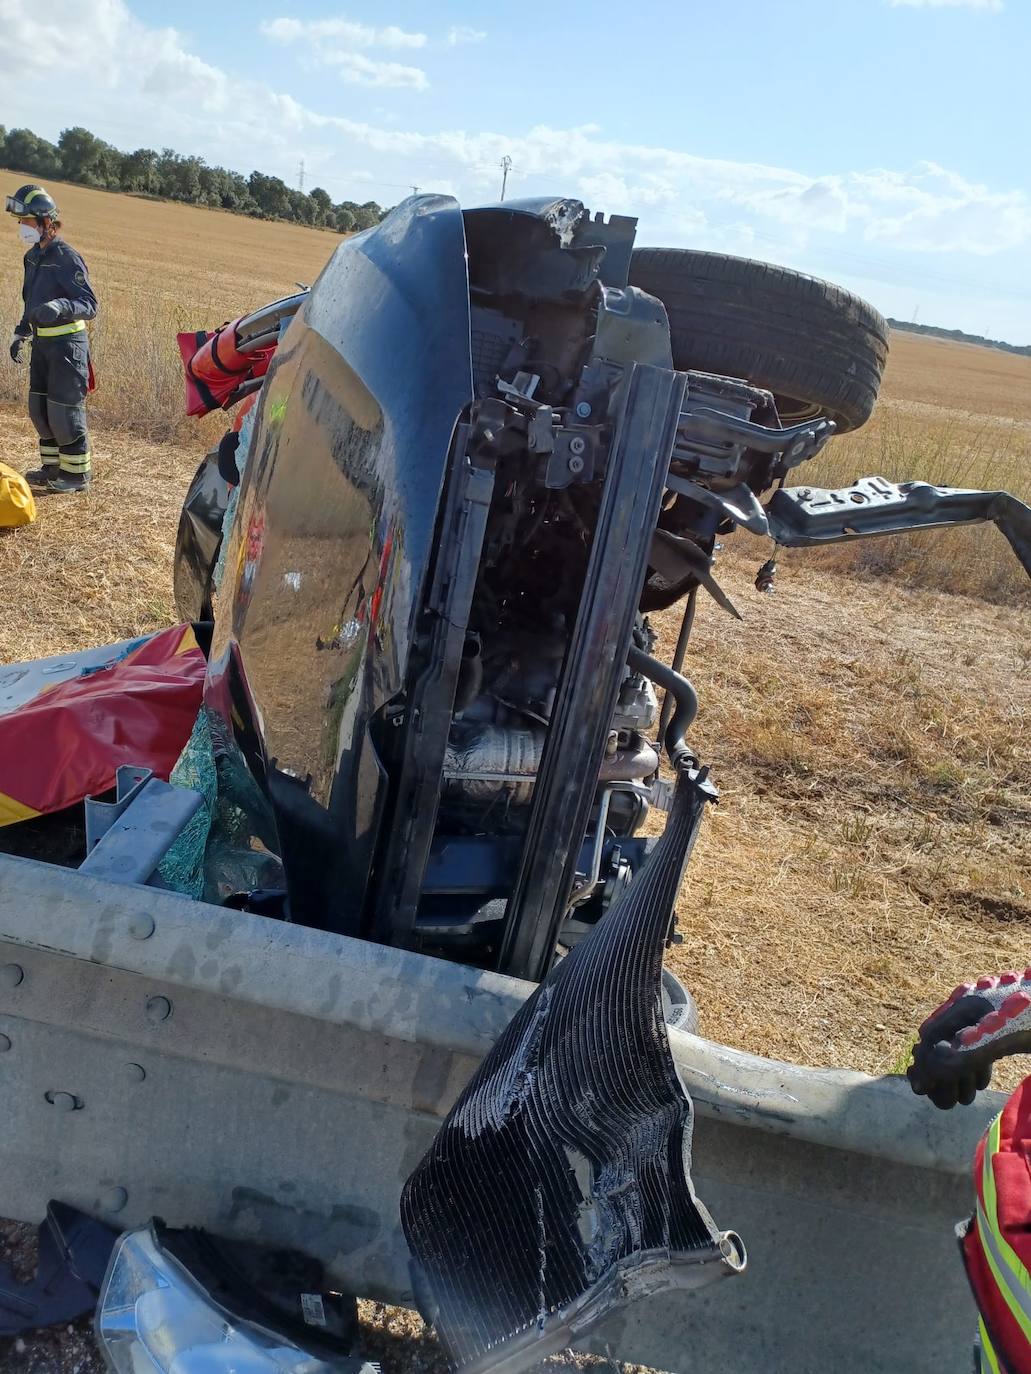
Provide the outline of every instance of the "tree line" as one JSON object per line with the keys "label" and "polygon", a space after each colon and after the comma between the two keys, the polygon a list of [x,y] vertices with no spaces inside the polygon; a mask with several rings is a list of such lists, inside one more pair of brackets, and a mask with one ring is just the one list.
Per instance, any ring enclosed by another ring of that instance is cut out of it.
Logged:
{"label": "tree line", "polygon": [[211,166],[199,157],[181,155],[170,149],[139,148],[132,152],[122,152],[79,125],[62,131],[56,145],[24,128],[7,130],[0,124],[0,165],[30,174],[44,181],[53,178],[96,188],[126,192],[221,209],[258,218],[285,220],[344,233],[370,228],[381,220],[386,212],[375,201],[335,203],[321,186],[305,192],[289,187],[279,178],[253,170],[248,177],[220,166]]}
{"label": "tree line", "polygon": [[911,322],[898,321],[889,317],[886,322],[894,329],[982,346],[1024,356],[1031,356],[1031,344],[1018,346],[1006,342],[968,333],[957,329],[950,329]]}

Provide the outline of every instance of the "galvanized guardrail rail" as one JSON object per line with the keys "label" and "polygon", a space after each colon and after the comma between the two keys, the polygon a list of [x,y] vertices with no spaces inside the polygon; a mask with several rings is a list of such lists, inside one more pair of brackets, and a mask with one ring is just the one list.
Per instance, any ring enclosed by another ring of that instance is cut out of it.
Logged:
{"label": "galvanized guardrail rail", "polygon": [[[115,885],[32,861],[0,857],[0,1215],[38,1221],[53,1196],[129,1227],[150,1217],[303,1248],[323,1258],[342,1288],[389,1301],[412,1302],[407,1256],[397,1213],[400,1189],[473,1069],[527,994],[530,985],[424,957],[189,901],[154,889]],[[693,1172],[700,1198],[748,1244],[746,1276],[701,1294],[667,1294],[640,1303],[611,1322],[591,1344],[617,1358],[669,1370],[960,1371],[968,1369],[975,1318],[952,1229],[971,1208],[970,1163],[978,1136],[1003,1099],[989,1092],[971,1109],[942,1115],[911,1095],[904,1081],[776,1063],[673,1031],[674,1054],[697,1108]]]}

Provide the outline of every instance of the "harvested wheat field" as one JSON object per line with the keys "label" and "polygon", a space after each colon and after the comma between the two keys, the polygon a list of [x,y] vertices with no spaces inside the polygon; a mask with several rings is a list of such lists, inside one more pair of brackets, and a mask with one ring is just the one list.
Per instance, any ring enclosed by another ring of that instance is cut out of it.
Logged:
{"label": "harvested wheat field", "polygon": [[[297,290],[297,281],[310,284],[341,240],[335,233],[49,181],[48,186],[58,203],[65,237],[84,256],[102,308],[89,330],[99,384],[91,410],[104,423],[129,426],[135,437],[191,437],[197,427],[183,416],[181,366],[175,340],[176,332],[210,328]],[[21,244],[12,233],[0,235],[0,277],[10,298],[4,309],[13,316],[21,277]],[[25,375],[6,365],[0,371],[0,401],[20,400]],[[12,185],[27,179],[23,173],[0,171],[0,176]]]}
{"label": "harvested wheat field", "polygon": [[[750,581],[769,550],[749,536],[736,536],[723,556],[723,579],[746,616],[742,624],[703,602],[689,662],[702,702],[695,743],[714,769],[723,797],[704,834],[681,901],[683,941],[672,960],[698,995],[707,1034],[756,1052],[883,1073],[904,1053],[911,1029],[941,988],[982,967],[1031,960],[1023,917],[1031,917],[1031,685],[1028,583],[1001,536],[984,527],[782,556],[778,594],[760,598]],[[174,621],[170,568],[180,501],[202,450],[224,422],[185,420],[175,331],[219,323],[312,279],[340,239],[331,233],[55,184],[67,235],[87,259],[102,308],[93,333],[101,386],[92,401],[96,481],[83,499],[41,498],[38,523],[0,539],[0,574],[15,612],[0,626],[0,661],[15,661],[130,636]],[[896,332],[880,404],[864,430],[834,441],[805,474],[814,484],[839,485],[864,472],[1031,493],[1031,358]],[[28,467],[35,447],[29,423],[13,405],[3,411],[4,457]],[[0,372],[0,398],[14,402],[26,376],[5,362]],[[2,237],[0,263],[16,275],[18,244]],[[679,619],[672,611],[658,619],[668,651]],[[762,997],[729,995],[741,988],[763,988]]]}
{"label": "harvested wheat field", "polygon": [[[969,973],[1031,962],[1031,631],[1027,581],[996,531],[980,529],[783,556],[776,595],[759,596],[751,580],[770,550],[752,537],[736,537],[721,557],[721,579],[745,617],[734,622],[710,601],[701,602],[687,668],[702,700],[693,740],[720,788],[678,903],[681,942],[669,961],[696,994],[706,1036],[765,1055],[884,1074],[904,1065],[913,1029],[943,992]],[[175,331],[214,325],[312,279],[339,240],[333,234],[56,185],[68,235],[89,263],[103,312],[92,330],[101,385],[93,400],[95,482],[82,499],[40,498],[37,524],[0,537],[0,572],[9,611],[0,624],[0,663],[58,653],[172,624],[171,562],[180,503],[202,450],[224,425],[217,416],[201,425],[185,420]],[[805,474],[814,484],[841,485],[864,472],[1031,493],[1031,359],[896,333],[882,400],[866,428],[833,444]],[[362,1304],[370,1351],[391,1371],[439,1368],[439,1352],[414,1314]],[[93,1371],[102,1365],[82,1328],[0,1345],[0,1364],[11,1371]],[[21,410],[26,374],[0,364],[0,422],[4,460],[26,469],[34,459],[34,435]],[[0,1223],[0,1252],[29,1253],[28,1229]],[[9,282],[19,273],[16,242],[0,236],[0,263]],[[655,617],[667,655],[677,634],[679,612]]]}
{"label": "harvested wheat field", "polygon": [[[994,601],[903,586],[898,577],[856,577],[794,559],[782,571],[775,596],[760,596],[751,586],[758,560],[731,545],[723,557],[721,579],[746,618],[736,623],[709,601],[700,607],[688,666],[703,702],[693,740],[713,769],[723,797],[703,833],[679,906],[683,941],[670,961],[697,994],[707,1035],[748,1050],[815,1064],[839,1064],[874,1072],[891,1071],[936,992],[974,971],[1031,961],[1031,733],[1031,637],[1026,596]],[[0,539],[0,572],[17,612],[0,629],[0,661],[13,661],[126,637],[173,621],[170,568],[179,503],[198,456],[194,450],[139,441],[106,429],[96,435],[96,482],[83,499],[41,498],[38,523]],[[2,416],[9,453],[31,455],[31,428],[9,411]],[[655,619],[670,653],[680,617],[675,610]],[[986,532],[973,529],[955,536],[975,550]],[[762,996],[740,997],[740,989],[762,989]]]}

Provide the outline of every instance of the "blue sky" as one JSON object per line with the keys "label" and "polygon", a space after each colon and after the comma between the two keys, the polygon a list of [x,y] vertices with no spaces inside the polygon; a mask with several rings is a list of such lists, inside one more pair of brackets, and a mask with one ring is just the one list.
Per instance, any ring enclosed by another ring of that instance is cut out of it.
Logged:
{"label": "blue sky", "polygon": [[[303,157],[306,187],[322,183],[335,197],[394,203],[414,184],[474,203],[497,196],[502,156],[512,158],[509,195],[577,195],[594,209],[640,215],[639,241],[716,249],[782,262],[853,286],[888,314],[1031,343],[1031,80],[1031,2],[1024,0],[749,0],[569,4],[384,1],[339,5],[322,0],[160,4],[157,0],[0,0],[0,74],[0,109],[0,121],[55,136],[65,124],[82,122],[121,147],[169,145],[248,172],[254,166],[294,183]],[[54,80],[54,62],[77,57],[67,79]]]}

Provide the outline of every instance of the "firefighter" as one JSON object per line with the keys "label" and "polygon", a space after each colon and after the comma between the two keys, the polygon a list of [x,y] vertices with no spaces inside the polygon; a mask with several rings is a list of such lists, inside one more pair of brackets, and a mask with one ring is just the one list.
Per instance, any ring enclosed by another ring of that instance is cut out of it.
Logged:
{"label": "firefighter", "polygon": [[[972,1218],[957,1229],[962,1255],[979,1314],[976,1368],[986,1374],[1029,1374],[1031,1370],[1031,1080],[1028,1076],[1013,1093],[978,1145],[974,1166],[976,1205]],[[907,1076],[914,1091],[942,1109],[972,1103],[978,1091],[988,1086],[995,1059],[1031,1052],[1031,969],[1009,971],[962,984],[922,1024]]]}
{"label": "firefighter", "polygon": [[10,357],[17,363],[27,347],[31,348],[28,411],[39,437],[40,467],[26,474],[29,484],[38,491],[57,493],[84,492],[91,477],[90,447],[86,424],[85,400],[90,384],[89,345],[85,322],[96,317],[97,303],[82,257],[58,235],[61,226],[55,201],[41,186],[24,185],[5,201],[6,212],[16,220],[18,233],[27,249],[24,258],[23,313],[10,342]]}

